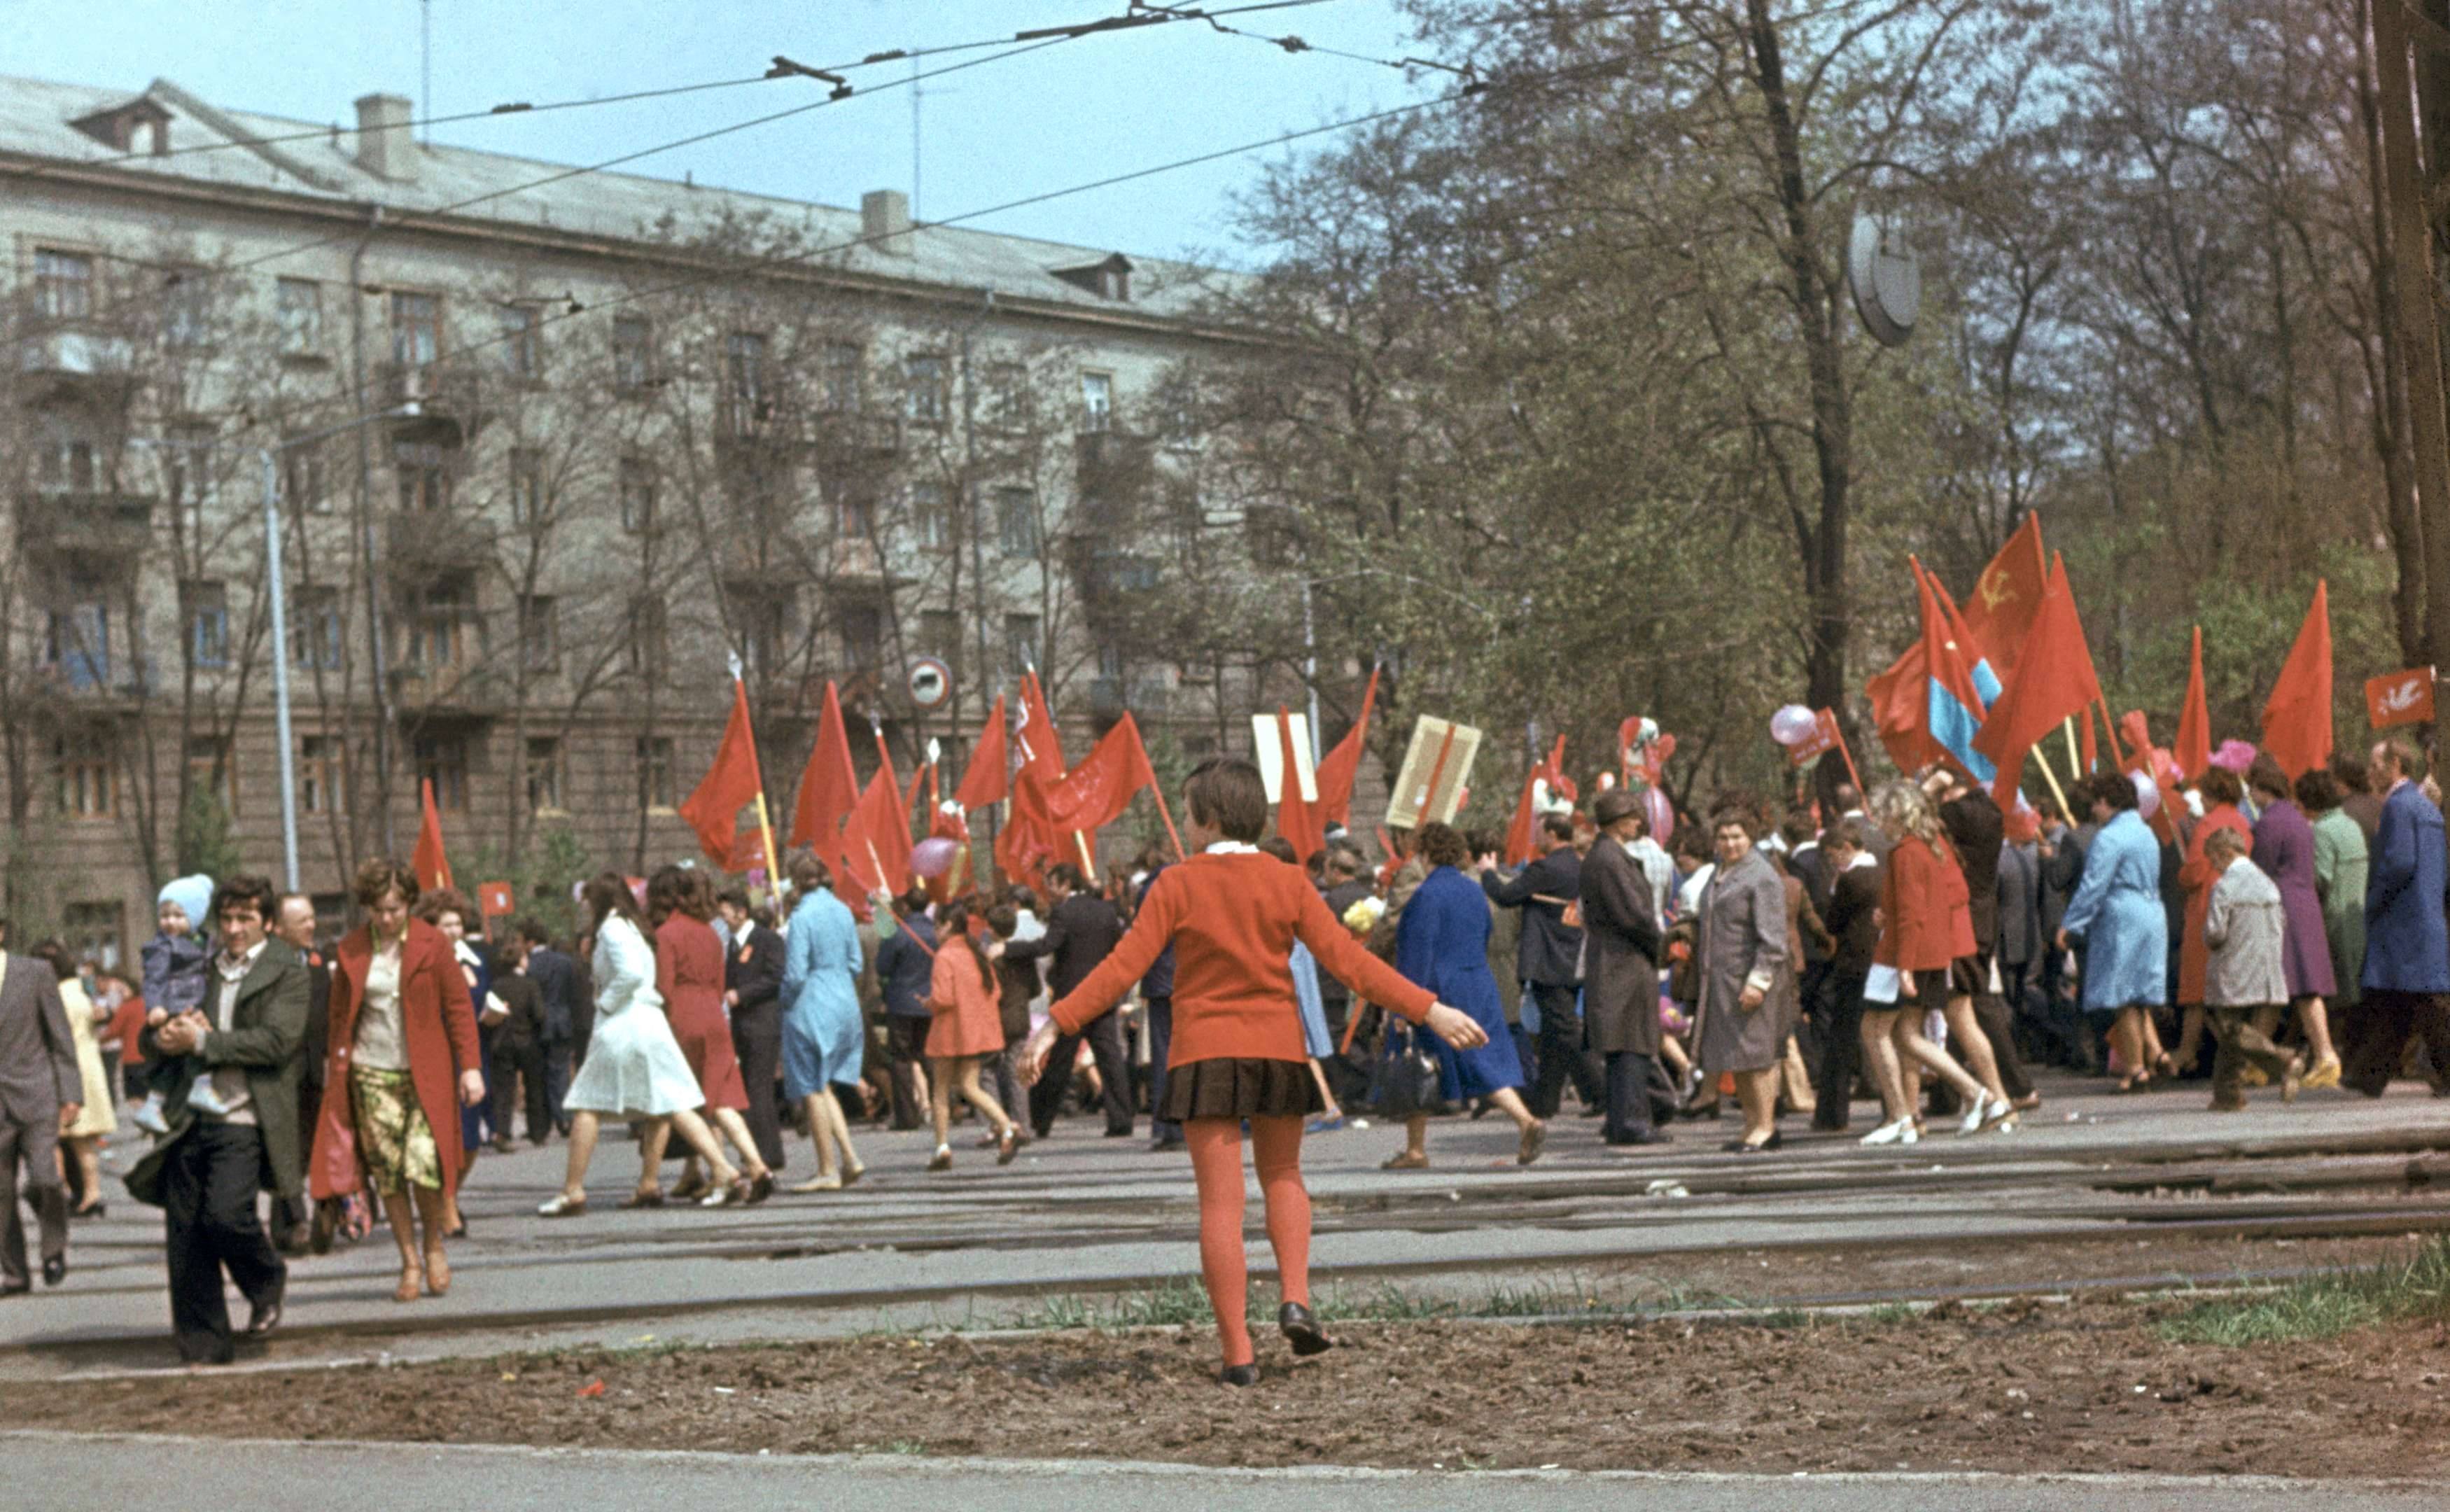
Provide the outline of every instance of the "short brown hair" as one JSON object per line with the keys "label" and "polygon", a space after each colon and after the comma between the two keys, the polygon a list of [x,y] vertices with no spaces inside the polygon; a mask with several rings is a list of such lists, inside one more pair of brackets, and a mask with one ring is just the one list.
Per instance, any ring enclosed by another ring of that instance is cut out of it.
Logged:
{"label": "short brown hair", "polygon": [[2226,826],[2212,828],[2212,832],[2204,839],[2204,851],[2208,858],[2224,855],[2244,856],[2249,848],[2249,839],[2241,831]]}
{"label": "short brown hair", "polygon": [[2412,782],[2421,782],[2426,770],[2422,756],[2412,743],[2401,737],[2391,737],[2377,743],[2377,750],[2388,756],[2396,766],[2399,775]]}
{"label": "short brown hair", "polygon": [[395,858],[377,858],[365,862],[358,868],[353,881],[353,897],[360,907],[371,909],[388,893],[398,890],[404,902],[414,905],[422,891],[418,879],[408,864]]}
{"label": "short brown hair", "polygon": [[2294,786],[2295,797],[2300,806],[2311,813],[2324,813],[2341,806],[2343,797],[2340,781],[2331,769],[2317,767],[2309,770],[2298,779]]}
{"label": "short brown hair", "polygon": [[211,904],[211,918],[216,922],[231,908],[252,905],[267,925],[275,921],[274,903],[278,892],[268,877],[252,874],[237,874],[223,879],[216,890]]}
{"label": "short brown hair", "polygon": [[1470,859],[1470,851],[1462,834],[1450,825],[1441,823],[1433,822],[1422,826],[1418,832],[1418,852],[1424,862],[1431,867],[1444,866],[1463,867]]}
{"label": "short brown hair", "polygon": [[2256,754],[2245,776],[2248,787],[2286,798],[2292,794],[2292,785],[2285,771],[2277,759],[2266,751]]}
{"label": "short brown hair", "polygon": [[802,851],[790,859],[788,865],[789,880],[795,891],[804,896],[822,888],[829,888],[832,883],[831,872],[826,863],[812,852]]}
{"label": "short brown hair", "polygon": [[1298,864],[1293,843],[1280,835],[1274,835],[1259,843],[1258,849],[1288,864]]}
{"label": "short brown hair", "polygon": [[457,914],[463,927],[474,925],[481,926],[481,922],[470,900],[454,887],[444,886],[414,900],[414,915],[427,923],[437,923],[441,916],[447,913]]}
{"label": "short brown hair", "polygon": [[2211,766],[2207,769],[2197,781],[2198,789],[2207,804],[2236,804],[2245,797],[2243,783],[2236,774],[2223,767]]}
{"label": "short brown hair", "polygon": [[1245,843],[1255,843],[1268,826],[1268,807],[1264,781],[1256,765],[1240,757],[1215,757],[1197,764],[1185,782],[1184,794],[1189,811],[1194,821],[1212,825],[1228,840]]}

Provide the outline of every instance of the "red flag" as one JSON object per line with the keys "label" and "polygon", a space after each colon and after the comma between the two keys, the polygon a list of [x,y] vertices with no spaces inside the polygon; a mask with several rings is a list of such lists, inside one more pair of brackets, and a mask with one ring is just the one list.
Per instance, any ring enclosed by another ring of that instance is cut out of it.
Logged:
{"label": "red flag", "polygon": [[2376,730],[2404,725],[2432,723],[2435,718],[2435,674],[2431,667],[2405,669],[2366,680],[2365,690],[2369,725]]}
{"label": "red flag", "polygon": [[1281,705],[1277,713],[1281,751],[1281,772],[1277,829],[1280,836],[1292,844],[1298,862],[1303,862],[1325,847],[1323,826],[1311,801],[1303,796],[1298,769],[1296,747],[1287,709]]}
{"label": "red flag", "polygon": [[1535,764],[1526,774],[1518,802],[1507,833],[1502,860],[1508,865],[1524,864],[1533,858],[1538,818],[1535,809],[1535,790],[1544,776],[1544,766]]}
{"label": "red flag", "polygon": [[2030,512],[1983,572],[1962,609],[1962,618],[1980,651],[1968,650],[1969,658],[1985,653],[2002,680],[2012,680],[2013,670],[2021,665],[2021,649],[2040,611],[2050,574],[2037,514]]}
{"label": "red flag", "polygon": [[1062,777],[1065,768],[1059,736],[1040,681],[1034,672],[1024,674],[1021,688],[1022,718],[1016,731],[1021,749],[1021,767],[1035,773],[1049,787]]}
{"label": "red flag", "polygon": [[[1927,649],[1935,638],[1933,622],[1937,611],[1918,564],[1908,559],[1915,579],[1922,631],[1889,668],[1868,681],[1866,690],[1874,711],[1876,735],[1899,769],[1911,773],[1947,757],[1946,748],[1934,737],[1930,726],[1931,660]],[[1943,629],[1937,638],[1946,639]]]}
{"label": "red flag", "polygon": [[2188,682],[2172,751],[2183,776],[2190,782],[2200,778],[2209,766],[2211,747],[2207,693],[2202,656],[2202,634],[2200,625],[2193,627]]}
{"label": "red flag", "polygon": [[1009,795],[1009,760],[1007,748],[1004,697],[999,695],[976,742],[953,801],[965,810],[975,810],[1004,800]]}
{"label": "red flag", "polygon": [[2003,811],[2012,811],[2024,762],[2035,745],[2100,695],[2098,680],[2062,564],[2054,561],[2018,655],[2018,673],[2009,684],[1974,738],[1974,747],[1997,765],[1992,794]]}
{"label": "red flag", "polygon": [[2263,746],[2292,779],[2327,763],[2333,748],[2333,674],[2326,582],[2319,579],[2310,609],[2263,712]]}
{"label": "red flag", "polygon": [[756,799],[763,786],[744,684],[735,679],[733,708],[713,762],[701,783],[678,807],[679,816],[691,825],[708,859],[719,867],[729,867],[733,856],[740,809]]}
{"label": "red flag", "polygon": [[1093,832],[1122,816],[1140,788],[1154,785],[1157,780],[1133,715],[1126,711],[1076,767],[1045,792],[1046,808],[1051,821],[1060,829]]}
{"label": "red flag", "polygon": [[827,680],[817,738],[800,782],[794,804],[791,843],[796,847],[809,847],[839,875],[844,872],[842,824],[857,806],[860,793],[836,686]]}
{"label": "red flag", "polygon": [[881,886],[898,896],[910,889],[912,843],[908,819],[899,783],[889,766],[880,765],[854,809],[845,838],[845,851],[851,875],[859,880],[863,893]]}
{"label": "red flag", "polygon": [[1060,748],[1041,688],[1034,673],[1024,673],[1021,692],[1021,718],[1013,733],[1021,756],[1011,774],[1009,810],[996,845],[996,855],[1005,873],[1042,890],[1046,866],[1074,858],[1072,848],[1086,848],[1083,841],[1060,834],[1047,808],[1046,793],[1063,775]]}
{"label": "red flag", "polygon": [[439,819],[431,779],[420,781],[421,823],[411,859],[411,868],[421,889],[432,891],[452,886],[452,876],[445,853]]}
{"label": "red flag", "polygon": [[1366,741],[1381,668],[1373,663],[1358,719],[1350,731],[1321,758],[1316,766],[1317,815],[1322,823],[1349,827],[1351,798],[1360,762],[1366,749]]}

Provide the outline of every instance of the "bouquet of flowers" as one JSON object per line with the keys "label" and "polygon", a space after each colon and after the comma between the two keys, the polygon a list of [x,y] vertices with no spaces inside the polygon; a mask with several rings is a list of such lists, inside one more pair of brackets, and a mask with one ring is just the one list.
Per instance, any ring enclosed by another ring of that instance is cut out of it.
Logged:
{"label": "bouquet of flowers", "polygon": [[1342,915],[1341,921],[1358,940],[1367,940],[1386,912],[1386,901],[1380,898],[1372,895],[1363,897],[1351,905]]}

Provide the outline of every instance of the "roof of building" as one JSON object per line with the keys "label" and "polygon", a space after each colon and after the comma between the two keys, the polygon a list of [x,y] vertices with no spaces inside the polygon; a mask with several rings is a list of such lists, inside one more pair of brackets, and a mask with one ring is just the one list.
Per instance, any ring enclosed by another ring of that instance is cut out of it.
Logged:
{"label": "roof of building", "polygon": [[[339,204],[380,204],[397,222],[474,200],[451,217],[622,240],[666,239],[656,228],[671,220],[679,238],[729,217],[762,217],[798,231],[835,266],[875,278],[968,289],[1112,313],[1126,308],[1157,317],[1186,317],[1232,273],[1181,262],[1132,256],[1128,306],[1099,294],[1095,281],[1058,275],[1107,262],[1117,251],[918,222],[905,257],[864,243],[861,211],[612,170],[570,174],[571,165],[463,147],[408,144],[418,165],[411,179],[385,179],[358,164],[354,126],[334,126],[212,106],[165,78],[138,91],[0,76],[0,151],[104,166],[140,178],[150,176]],[[130,107],[168,113],[170,153],[153,157],[139,144],[119,151],[78,125]],[[269,137],[292,140],[198,151],[200,145]]]}

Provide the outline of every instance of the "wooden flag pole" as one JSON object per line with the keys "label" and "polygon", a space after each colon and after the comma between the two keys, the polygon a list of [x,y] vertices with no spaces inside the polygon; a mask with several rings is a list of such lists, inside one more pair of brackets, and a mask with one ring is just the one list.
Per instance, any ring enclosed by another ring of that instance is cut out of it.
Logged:
{"label": "wooden flag pole", "polygon": [[1176,852],[1178,861],[1187,859],[1187,853],[1167,804],[1160,784],[1151,783],[1149,788],[1159,810],[1161,819]]}
{"label": "wooden flag pole", "polygon": [[[892,911],[889,899],[885,905],[893,918],[897,926],[926,953],[932,960],[937,950],[914,931],[901,914]],[[872,892],[883,892],[885,888],[881,859],[871,839],[865,844],[875,878]]]}
{"label": "wooden flag pole", "polygon": [[2063,731],[2070,753],[2071,768],[2079,779],[2084,776],[2082,757],[2072,714],[2063,719]]}
{"label": "wooden flag pole", "polygon": [[2073,819],[2073,812],[2042,747],[2037,745],[2032,752],[2039,766],[2051,793],[2058,804],[2062,814]]}
{"label": "wooden flag pole", "polygon": [[1833,711],[1831,718],[1831,727],[1836,736],[1838,748],[1846,766],[1851,783],[1857,794],[1864,794],[1864,788],[1842,728]]}
{"label": "wooden flag pole", "polygon": [[1415,828],[1429,822],[1429,815],[1453,744],[1455,726],[1449,721],[1442,741],[1415,818]]}
{"label": "wooden flag pole", "polygon": [[767,889],[770,897],[779,900],[781,884],[777,856],[767,800],[761,786],[755,798],[755,807],[768,871]]}
{"label": "wooden flag pole", "polygon": [[1082,863],[1087,881],[1094,886],[1099,885],[1099,881],[1085,833],[1075,829],[1074,834],[1077,848]]}

